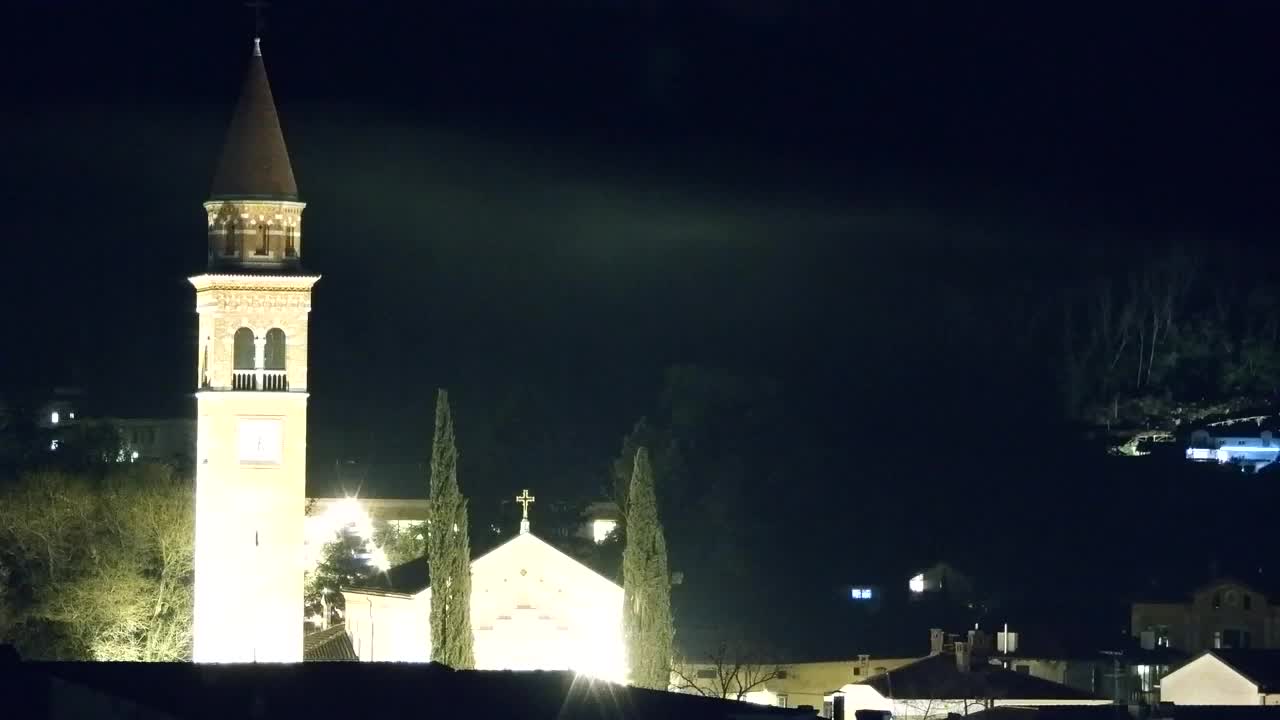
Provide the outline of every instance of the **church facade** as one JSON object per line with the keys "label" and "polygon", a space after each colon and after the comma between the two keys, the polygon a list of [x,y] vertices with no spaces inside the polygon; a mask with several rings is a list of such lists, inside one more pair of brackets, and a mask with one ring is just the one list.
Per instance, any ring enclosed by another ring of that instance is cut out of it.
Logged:
{"label": "church facade", "polygon": [[197,352],[196,506],[194,656],[195,662],[299,662],[303,652],[303,531],[305,494],[308,318],[312,287],[319,277],[302,270],[302,209],[258,43],[256,39],[241,97],[233,115],[206,209],[208,271],[189,279],[195,289],[199,336]]}
{"label": "church facade", "polygon": [[[519,535],[472,562],[471,614],[477,670],[568,670],[621,683],[627,676],[622,629],[623,589],[529,532],[526,520]],[[363,661],[429,662],[431,645],[429,622],[431,596],[429,570],[424,559],[419,558],[368,580],[365,587],[344,588],[345,622],[356,655]]]}

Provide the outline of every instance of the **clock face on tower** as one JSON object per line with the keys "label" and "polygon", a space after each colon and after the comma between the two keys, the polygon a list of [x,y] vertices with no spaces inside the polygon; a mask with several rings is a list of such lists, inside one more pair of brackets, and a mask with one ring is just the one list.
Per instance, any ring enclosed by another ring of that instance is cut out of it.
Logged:
{"label": "clock face on tower", "polygon": [[280,464],[282,457],[282,423],[281,419],[265,418],[240,418],[239,423],[239,433],[238,437],[239,459],[241,463],[264,464]]}

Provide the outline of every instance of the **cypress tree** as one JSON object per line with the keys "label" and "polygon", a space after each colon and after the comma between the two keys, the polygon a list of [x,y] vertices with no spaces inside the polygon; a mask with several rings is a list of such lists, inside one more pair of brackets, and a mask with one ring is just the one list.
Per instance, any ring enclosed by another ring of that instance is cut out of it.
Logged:
{"label": "cypress tree", "polygon": [[672,655],[673,625],[670,602],[670,581],[664,533],[658,517],[652,472],[647,449],[640,446],[635,455],[626,516],[626,543],[623,556],[624,596],[624,632],[631,683],[635,686],[665,690],[669,687]]}
{"label": "cypress tree", "polygon": [[431,469],[429,511],[430,522],[427,546],[431,591],[429,619],[433,660],[457,669],[474,668],[473,635],[470,616],[471,580],[466,500],[459,491],[456,471],[458,455],[453,424],[446,390],[440,389],[437,398]]}

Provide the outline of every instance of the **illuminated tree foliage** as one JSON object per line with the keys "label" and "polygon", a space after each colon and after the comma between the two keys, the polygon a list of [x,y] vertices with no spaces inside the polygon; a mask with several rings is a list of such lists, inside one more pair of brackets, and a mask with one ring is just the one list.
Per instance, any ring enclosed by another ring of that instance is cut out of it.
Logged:
{"label": "illuminated tree foliage", "polygon": [[176,477],[168,468],[149,465],[123,465],[104,477],[56,472],[26,474],[0,495],[0,566],[4,567],[5,594],[12,623],[9,634],[26,657],[78,660],[176,661],[190,658],[194,543],[193,489],[190,482]]}
{"label": "illuminated tree foliage", "polygon": [[672,662],[673,624],[670,600],[670,582],[664,533],[658,517],[653,478],[647,450],[641,446],[635,454],[626,520],[626,544],[623,555],[624,595],[624,632],[631,683],[636,686],[665,690],[669,688]]}
{"label": "illuminated tree foliage", "polygon": [[389,566],[393,567],[424,556],[426,552],[426,539],[428,532],[428,524],[422,521],[402,528],[388,523],[376,529],[374,534],[373,543],[385,553]]}
{"label": "illuminated tree foliage", "polygon": [[430,628],[433,660],[457,669],[474,668],[474,641],[470,615],[471,579],[466,500],[460,492],[457,479],[457,452],[454,428],[446,391],[439,390],[437,398],[430,483],[429,528],[427,539],[427,554],[431,577]]}
{"label": "illuminated tree foliage", "polygon": [[324,624],[342,621],[345,608],[345,601],[340,591],[342,587],[349,587],[370,573],[371,569],[366,557],[371,549],[370,543],[350,528],[344,528],[335,533],[334,540],[326,544],[322,550],[320,559],[315,568],[306,573],[304,583],[304,599],[307,617],[321,617]]}

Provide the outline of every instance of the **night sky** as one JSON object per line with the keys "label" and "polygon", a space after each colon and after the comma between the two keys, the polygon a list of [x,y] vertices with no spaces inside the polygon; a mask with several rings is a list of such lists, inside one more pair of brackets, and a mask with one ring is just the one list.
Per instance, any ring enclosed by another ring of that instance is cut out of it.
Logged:
{"label": "night sky", "polygon": [[[1124,518],[1083,517],[1047,528],[1041,517],[1074,482],[1054,382],[1051,292],[1088,277],[1092,267],[1176,241],[1212,246],[1250,263],[1274,263],[1278,114],[1274,2],[1073,3],[1053,10],[1041,3],[856,3],[833,0],[630,0],[433,3],[341,3],[277,0],[267,13],[263,50],[305,210],[304,266],[321,274],[311,318],[310,462],[421,462],[428,456],[433,388],[451,388],[462,438],[495,405],[523,393],[526,428],[551,427],[562,452],[506,459],[503,478],[462,478],[464,491],[499,496],[525,483],[541,493],[590,494],[634,420],[651,409],[667,365],[689,362],[773,377],[785,385],[790,419],[820,447],[808,496],[813,526],[831,522],[830,504],[877,508],[873,534],[903,547],[892,558],[976,557],[1027,530],[1067,547],[1082,523],[1123,526]],[[185,278],[203,270],[204,202],[251,47],[252,17],[236,1],[179,3],[35,2],[9,14],[4,54],[4,274],[0,294],[9,324],[0,359],[5,387],[79,383],[115,415],[188,413],[195,368],[193,293]],[[979,507],[1008,518],[1003,540],[950,521]],[[845,555],[829,547],[811,562],[830,567]]]}

